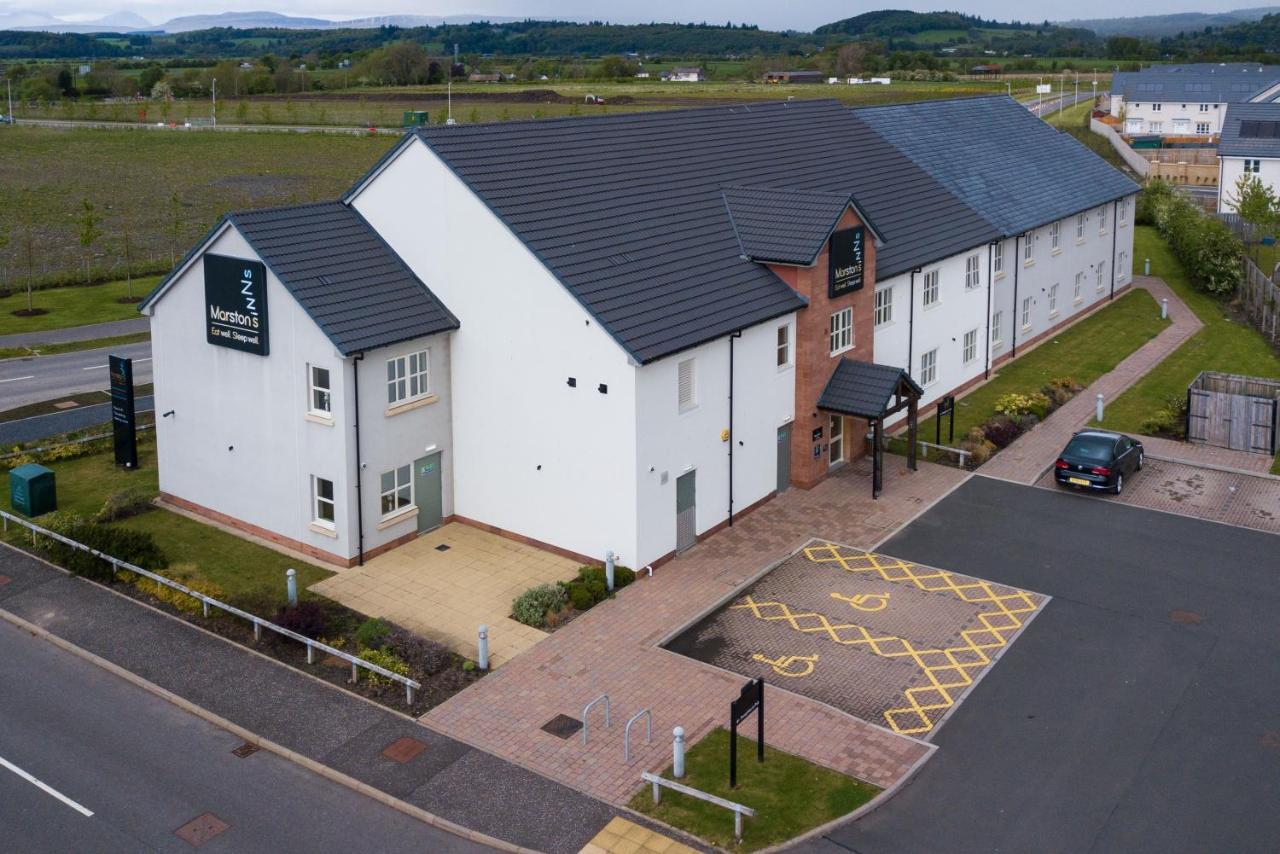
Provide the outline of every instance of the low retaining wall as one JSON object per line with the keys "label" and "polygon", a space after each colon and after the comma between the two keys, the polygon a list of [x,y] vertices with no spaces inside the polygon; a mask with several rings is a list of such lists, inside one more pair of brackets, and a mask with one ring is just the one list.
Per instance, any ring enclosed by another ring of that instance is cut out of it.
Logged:
{"label": "low retaining wall", "polygon": [[1108,139],[1113,147],[1129,167],[1144,178],[1149,175],[1151,168],[1150,162],[1136,153],[1120,136],[1111,126],[1091,116],[1089,125],[1091,131]]}

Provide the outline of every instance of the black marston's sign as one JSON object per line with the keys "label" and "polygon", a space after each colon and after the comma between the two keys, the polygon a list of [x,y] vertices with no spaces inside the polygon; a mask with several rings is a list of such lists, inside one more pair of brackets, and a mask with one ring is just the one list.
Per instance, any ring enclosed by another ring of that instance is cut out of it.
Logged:
{"label": "black marston's sign", "polygon": [[265,356],[269,354],[266,269],[262,262],[205,254],[204,259],[206,310],[205,322],[208,343]]}
{"label": "black marston's sign", "polygon": [[864,284],[864,226],[856,226],[851,228],[836,231],[831,235],[829,253],[829,297],[834,298],[843,294],[861,289]]}
{"label": "black marston's sign", "polygon": [[135,403],[132,364],[132,359],[112,355],[109,357],[110,389],[115,463],[133,469],[137,467],[136,425]]}
{"label": "black marston's sign", "polygon": [[757,753],[759,762],[764,762],[764,679],[757,678],[746,684],[741,690],[739,697],[731,703],[730,764],[730,788],[736,788],[737,764],[737,726],[753,712],[757,714]]}

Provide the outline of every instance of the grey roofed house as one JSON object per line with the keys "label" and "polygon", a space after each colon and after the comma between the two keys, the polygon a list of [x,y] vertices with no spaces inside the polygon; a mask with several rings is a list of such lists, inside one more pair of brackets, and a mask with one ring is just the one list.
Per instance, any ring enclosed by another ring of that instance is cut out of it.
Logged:
{"label": "grey roofed house", "polygon": [[342,202],[332,201],[227,214],[139,306],[144,311],[160,299],[170,283],[180,276],[227,222],[236,227],[269,268],[344,356],[460,327],[457,319],[357,212]]}
{"label": "grey roofed house", "polygon": [[1138,71],[1113,73],[1110,94],[1122,96],[1126,102],[1147,102],[1227,103],[1246,101],[1280,83],[1280,67],[1246,63],[1217,64],[1213,63],[1184,63],[1154,66]]}
{"label": "grey roofed house", "polygon": [[1001,230],[1004,236],[1012,236],[1137,192],[1141,187],[1069,135],[1054,129],[1008,96],[1000,95],[889,106],[860,108],[853,111],[931,175]]}
{"label": "grey roofed house", "polygon": [[877,254],[877,278],[887,277],[997,238],[1000,232],[835,100],[759,104],[595,117],[419,128],[414,131],[529,248],[638,363],[651,361],[801,308],[805,301],[766,267],[745,258],[722,194],[727,187],[749,187],[823,192],[853,197],[884,241]]}
{"label": "grey roofed house", "polygon": [[1219,141],[1218,152],[1219,156],[1235,156],[1255,158],[1280,158],[1280,103],[1237,103],[1228,105]]}

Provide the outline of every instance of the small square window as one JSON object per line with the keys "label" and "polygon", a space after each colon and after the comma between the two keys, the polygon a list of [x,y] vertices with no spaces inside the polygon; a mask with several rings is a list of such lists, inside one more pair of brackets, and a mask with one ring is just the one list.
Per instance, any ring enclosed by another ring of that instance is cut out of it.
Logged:
{"label": "small square window", "polygon": [[381,513],[384,518],[412,505],[412,489],[411,466],[407,465],[381,474],[380,489],[380,501]]}

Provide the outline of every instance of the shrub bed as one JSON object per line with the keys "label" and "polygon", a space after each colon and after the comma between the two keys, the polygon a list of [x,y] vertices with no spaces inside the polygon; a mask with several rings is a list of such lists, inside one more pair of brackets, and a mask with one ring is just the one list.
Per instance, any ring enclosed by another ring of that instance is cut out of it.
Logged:
{"label": "shrub bed", "polygon": [[1059,377],[1049,381],[1037,392],[1004,394],[997,399],[994,406],[995,415],[973,429],[958,445],[969,453],[967,463],[970,468],[976,468],[990,459],[994,454],[1010,445],[1020,436],[1042,421],[1081,391],[1082,387],[1072,377]]}
{"label": "shrub bed", "polygon": [[1198,205],[1163,181],[1156,180],[1149,183],[1140,196],[1135,214],[1138,224],[1152,224],[1166,240],[1196,286],[1210,293],[1220,295],[1234,292],[1241,280],[1241,258],[1243,245],[1226,224],[1204,212]]}
{"label": "shrub bed", "polygon": [[[519,622],[538,628],[552,630],[565,624],[574,617],[613,595],[608,591],[604,566],[580,566],[578,577],[569,581],[561,581],[554,584],[542,584],[525,591],[513,602],[512,617]],[[629,568],[616,565],[614,573],[615,592],[635,581],[635,572]]]}

